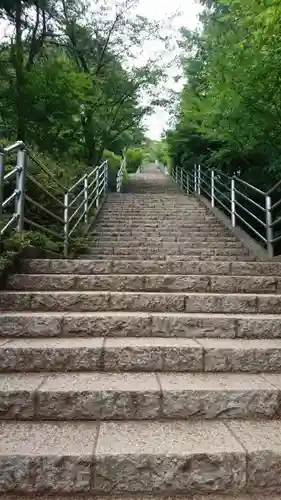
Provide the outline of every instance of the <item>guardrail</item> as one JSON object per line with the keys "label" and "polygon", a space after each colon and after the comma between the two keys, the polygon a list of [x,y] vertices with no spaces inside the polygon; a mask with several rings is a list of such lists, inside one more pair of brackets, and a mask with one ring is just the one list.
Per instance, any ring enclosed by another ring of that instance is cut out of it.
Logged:
{"label": "guardrail", "polygon": [[203,168],[199,165],[195,165],[193,169],[186,170],[181,167],[172,167],[171,176],[174,181],[179,184],[187,195],[205,196],[210,201],[212,207],[219,206],[227,213],[231,220],[232,228],[238,224],[254,235],[261,244],[267,248],[268,257],[271,258],[275,255],[275,246],[281,239],[281,181],[266,192],[248,183],[237,176],[229,176],[216,169],[211,169]]}
{"label": "guardrail", "polygon": [[[3,221],[0,230],[0,239],[10,230],[21,231],[27,226],[35,227],[63,242],[64,246],[64,255],[67,256],[69,252],[69,239],[81,223],[89,225],[89,216],[93,207],[97,210],[105,199],[108,188],[108,162],[104,162],[87,173],[69,188],[63,186],[42,162],[36,158],[23,142],[19,141],[12,145],[1,149],[0,154],[0,222]],[[55,187],[55,194],[38,180],[29,168],[29,162],[35,164],[37,173],[42,171],[50,183]],[[48,202],[49,208],[32,197],[32,186],[35,186]],[[16,155],[15,166],[10,169],[6,168],[6,159],[11,155]],[[44,225],[41,221],[44,216],[48,216],[49,223]],[[29,181],[30,191],[26,186],[26,180]],[[33,210],[28,210],[28,204]],[[34,209],[39,213],[34,214]],[[30,219],[29,213],[33,213]]]}
{"label": "guardrail", "polygon": [[121,163],[120,167],[117,174],[116,181],[116,190],[117,192],[121,192],[123,184],[124,175],[126,168],[126,158],[124,158]]}

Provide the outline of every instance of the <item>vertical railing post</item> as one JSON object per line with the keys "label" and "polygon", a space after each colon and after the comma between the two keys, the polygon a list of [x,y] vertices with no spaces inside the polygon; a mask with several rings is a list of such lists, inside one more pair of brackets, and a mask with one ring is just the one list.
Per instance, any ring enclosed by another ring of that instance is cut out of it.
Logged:
{"label": "vertical railing post", "polygon": [[201,167],[202,166],[198,165],[198,171],[197,169],[198,173],[197,189],[197,194],[200,195],[201,195]]}
{"label": "vertical railing post", "polygon": [[88,222],[88,175],[86,175],[84,179],[84,222],[87,226]]}
{"label": "vertical railing post", "polygon": [[96,208],[100,207],[99,206],[99,195],[100,197],[99,188],[99,167],[97,167],[95,179],[97,181],[95,182],[96,188]]}
{"label": "vertical railing post", "polygon": [[187,172],[186,179],[186,194],[189,195],[189,175]]}
{"label": "vertical railing post", "polygon": [[271,196],[266,196],[265,198],[266,218],[266,228],[267,248],[268,257],[272,259],[274,255],[274,251],[272,241],[273,237],[272,218],[272,209],[271,211],[272,203]]}
{"label": "vertical railing post", "polygon": [[4,154],[2,153],[0,153],[0,217],[1,217],[3,210],[2,203],[3,205],[4,197]]}
{"label": "vertical railing post", "polygon": [[176,173],[175,178],[177,184],[178,182],[178,166],[176,166]]}
{"label": "vertical railing post", "polygon": [[232,227],[235,227],[236,225],[236,212],[235,193],[235,180],[233,179],[231,179],[231,217]]}
{"label": "vertical railing post", "polygon": [[214,207],[215,205],[215,175],[214,170],[211,170],[211,206]]}
{"label": "vertical railing post", "polygon": [[197,194],[197,166],[195,163],[194,168],[194,194]]}
{"label": "vertical railing post", "polygon": [[17,163],[18,171],[16,177],[16,188],[18,192],[18,195],[16,199],[15,206],[15,210],[17,217],[17,225],[16,230],[19,232],[23,230],[24,226],[24,210],[25,188],[25,151],[21,148],[17,153]]}
{"label": "vertical railing post", "polygon": [[183,169],[181,166],[180,177],[180,185],[183,190]]}
{"label": "vertical railing post", "polygon": [[66,257],[68,256],[69,244],[69,194],[67,191],[64,196],[64,256]]}

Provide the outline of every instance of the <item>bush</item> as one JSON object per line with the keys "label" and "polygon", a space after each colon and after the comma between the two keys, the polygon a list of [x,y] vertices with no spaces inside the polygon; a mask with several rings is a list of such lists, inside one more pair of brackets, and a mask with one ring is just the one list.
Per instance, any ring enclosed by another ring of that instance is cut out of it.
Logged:
{"label": "bush", "polygon": [[142,149],[140,148],[132,148],[127,150],[125,154],[126,160],[126,164],[127,172],[130,173],[135,173],[142,164],[144,159],[144,153]]}
{"label": "bush", "polygon": [[108,150],[104,150],[103,153],[102,159],[108,161],[108,165],[109,169],[108,174],[108,182],[109,190],[112,191],[116,191],[116,177],[122,161],[122,157]]}

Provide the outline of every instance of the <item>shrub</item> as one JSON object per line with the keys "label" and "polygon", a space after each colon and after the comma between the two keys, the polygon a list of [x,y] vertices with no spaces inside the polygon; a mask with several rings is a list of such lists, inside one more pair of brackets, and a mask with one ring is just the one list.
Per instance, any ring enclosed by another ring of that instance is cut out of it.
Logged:
{"label": "shrub", "polygon": [[109,190],[112,191],[116,191],[116,177],[122,161],[122,157],[117,155],[114,153],[108,150],[104,150],[102,159],[108,161],[109,170],[108,173],[108,182]]}
{"label": "shrub", "polygon": [[135,173],[141,165],[143,163],[144,157],[144,153],[142,149],[140,148],[130,148],[132,149],[127,149],[125,154],[126,160],[126,164],[127,172],[130,173]]}

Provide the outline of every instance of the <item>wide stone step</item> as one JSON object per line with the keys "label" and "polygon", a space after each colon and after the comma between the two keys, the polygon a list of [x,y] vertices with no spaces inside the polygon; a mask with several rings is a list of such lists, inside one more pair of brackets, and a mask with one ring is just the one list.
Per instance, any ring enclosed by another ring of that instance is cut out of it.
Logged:
{"label": "wide stone step", "polygon": [[[233,492],[253,491],[262,488],[273,488],[277,491],[281,486],[281,421],[190,421],[156,422],[135,420],[128,422],[41,422],[1,422],[1,491],[33,494],[47,491],[51,493],[82,493],[117,494],[146,493],[170,494],[174,498],[174,493],[211,493],[224,492],[229,495]],[[15,466],[20,473],[10,474]]]}
{"label": "wide stone step", "polygon": [[93,238],[106,237],[116,237],[124,239],[128,237],[152,238],[157,237],[161,238],[172,237],[178,238],[191,239],[196,241],[197,239],[202,240],[210,239],[210,241],[215,238],[223,239],[232,235],[227,229],[222,229],[219,231],[201,231],[191,230],[193,231],[178,230],[174,228],[167,231],[160,228],[156,230],[148,230],[144,231],[141,229],[133,228],[125,230],[118,230],[114,229],[110,230],[105,229],[101,227],[95,227],[95,231],[92,232]]}
{"label": "wide stone step", "polygon": [[[158,494],[137,494],[137,496],[128,494],[121,494],[107,495],[95,495],[95,500],[170,500],[263,500],[268,497],[272,500],[281,500],[281,496],[272,492],[272,489],[266,489],[262,488],[259,489],[260,493],[256,492],[251,494],[246,493],[220,494],[202,494],[188,495],[174,494],[172,498],[170,496]],[[90,494],[63,494],[63,498],[54,494],[52,496],[52,500],[93,500],[93,496]],[[25,500],[28,500],[32,498],[32,500],[50,500],[49,496],[42,495],[38,494],[30,496],[25,494]],[[5,500],[23,500],[22,495],[5,494],[2,498]]]}
{"label": "wide stone step", "polygon": [[193,249],[197,249],[198,252],[208,249],[235,249],[244,249],[243,245],[237,241],[232,241],[230,242],[221,240],[209,241],[206,239],[202,241],[193,241],[189,240],[184,242],[178,242],[158,241],[151,238],[143,241],[135,238],[130,241],[122,239],[116,240],[103,240],[97,238],[97,239],[89,243],[89,247],[92,247],[112,250],[112,248],[123,250],[125,248],[133,249],[138,248],[150,250],[166,249],[175,253],[178,253],[182,251]]}
{"label": "wide stone step", "polygon": [[80,274],[84,275],[105,274],[167,274],[212,275],[261,276],[281,276],[281,262],[241,262],[219,261],[186,260],[174,261],[141,260],[135,261],[129,260],[115,260],[89,260],[47,259],[23,260],[21,264],[21,272],[25,273],[42,274]]}
{"label": "wide stone step", "polygon": [[[184,254],[176,255],[169,255],[171,254],[157,252],[157,256],[154,252],[150,254],[141,252],[136,253],[116,254],[106,254],[97,251],[97,252],[87,254],[90,260],[102,260],[107,259],[112,260],[121,259],[119,260],[137,261],[150,260],[154,261],[156,256],[159,261],[181,261],[185,262],[189,260],[191,261],[195,260],[200,260],[204,261],[207,260],[212,261],[216,260],[223,261],[236,261],[234,260],[241,261],[242,259],[245,261],[253,261],[256,259],[249,255],[243,255],[239,254],[231,255],[212,255],[204,253],[200,253],[200,255],[188,255]],[[83,256],[86,258],[86,255]]]}
{"label": "wide stone step", "polygon": [[14,290],[32,290],[36,291],[59,290],[75,290],[130,291],[136,291],[185,292],[189,291],[193,292],[244,293],[274,293],[281,292],[281,277],[255,276],[236,276],[180,275],[124,274],[106,274],[88,276],[77,274],[13,274],[9,276],[7,283],[7,289]]}
{"label": "wide stone step", "polygon": [[118,337],[143,337],[203,338],[207,337],[218,338],[243,338],[247,339],[260,338],[281,338],[281,315],[263,315],[204,313],[151,313],[129,312],[110,312],[106,311],[77,313],[73,312],[66,313],[60,312],[33,312],[3,312],[0,316],[0,337],[9,338],[22,337],[26,338],[81,337],[101,337],[105,336]]}
{"label": "wide stone step", "polygon": [[122,242],[129,245],[133,244],[137,245],[140,243],[150,243],[152,242],[157,244],[171,242],[178,242],[182,244],[188,245],[195,246],[201,243],[210,243],[211,245],[217,242],[220,244],[224,244],[227,246],[233,244],[239,246],[243,245],[234,237],[228,236],[222,236],[219,238],[216,236],[208,236],[208,239],[204,236],[200,235],[196,237],[178,236],[173,235],[159,236],[152,235],[150,236],[145,235],[139,236],[127,235],[126,237],[123,235],[118,235],[117,233],[110,235],[99,234],[95,233],[93,236],[93,241],[98,242],[111,243],[115,244],[118,242]]}
{"label": "wide stone step", "polygon": [[35,339],[3,339],[0,343],[0,372],[29,372],[52,371],[60,372],[91,371],[120,372],[247,372],[251,373],[272,372],[281,372],[281,339],[215,339],[209,338],[199,339],[156,337],[137,337],[111,338],[107,337],[91,338],[62,338],[56,339],[43,337]]}
{"label": "wide stone step", "polygon": [[114,311],[151,312],[169,312],[214,313],[281,314],[281,294],[248,294],[238,293],[234,294],[206,293],[194,293],[130,292],[119,292],[85,291],[81,292],[71,291],[42,291],[38,292],[16,291],[1,291],[0,296],[0,310],[37,311],[68,311],[85,312],[110,310]]}
{"label": "wide stone step", "polygon": [[208,246],[203,247],[203,246],[193,248],[176,245],[171,248],[168,244],[166,248],[164,246],[154,247],[147,247],[138,245],[140,246],[133,248],[126,246],[94,246],[89,248],[89,254],[94,255],[98,254],[111,255],[133,255],[138,254],[151,256],[155,256],[158,252],[162,255],[166,253],[172,257],[173,255],[178,256],[176,255],[198,256],[207,258],[208,256],[221,255],[219,256],[239,255],[241,256],[249,254],[249,250],[242,248],[211,248]]}
{"label": "wide stone step", "polygon": [[270,419],[279,418],[280,412],[281,376],[277,374],[268,375],[238,374],[212,374],[172,373],[168,374],[142,373],[126,373],[74,372],[76,373],[8,374],[0,374],[1,420],[120,420],[195,419]]}
{"label": "wide stone step", "polygon": [[120,223],[112,222],[107,222],[97,223],[96,226],[97,228],[101,228],[109,230],[122,231],[128,230],[134,228],[138,228],[142,231],[151,230],[164,230],[168,231],[173,230],[182,231],[187,230],[190,232],[195,231],[207,232],[211,234],[212,230],[217,231],[221,230],[225,230],[225,227],[220,223],[210,225],[207,223],[198,224],[196,223],[185,223],[181,222],[176,223],[171,221],[166,223],[147,223],[131,222],[125,221]]}

